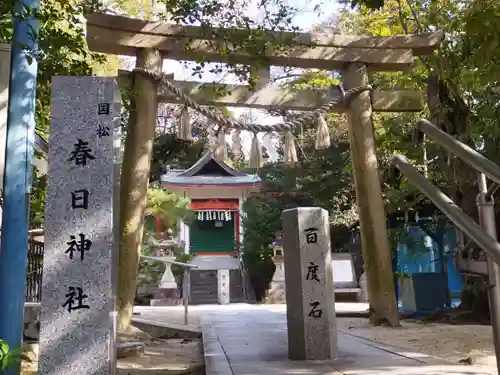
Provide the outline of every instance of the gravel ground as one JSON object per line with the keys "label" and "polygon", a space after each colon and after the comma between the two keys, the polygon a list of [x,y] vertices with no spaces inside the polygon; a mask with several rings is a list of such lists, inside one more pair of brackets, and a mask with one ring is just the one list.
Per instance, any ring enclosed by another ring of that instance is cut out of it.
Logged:
{"label": "gravel ground", "polygon": [[469,357],[474,364],[494,368],[496,364],[493,350],[492,333],[491,326],[483,325],[455,325],[414,321],[402,321],[400,328],[372,327],[365,318],[337,318],[337,324],[339,330],[385,344],[398,347],[444,359],[456,363]]}

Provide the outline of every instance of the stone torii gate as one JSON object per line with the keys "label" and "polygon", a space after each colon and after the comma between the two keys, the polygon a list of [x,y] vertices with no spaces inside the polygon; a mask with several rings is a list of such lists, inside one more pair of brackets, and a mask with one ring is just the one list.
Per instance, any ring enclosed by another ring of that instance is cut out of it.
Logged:
{"label": "stone torii gate", "polygon": [[[372,318],[376,320],[387,319],[392,324],[397,324],[398,318],[394,294],[383,294],[378,290],[393,291],[393,283],[385,211],[383,203],[372,121],[372,112],[401,112],[420,111],[423,107],[423,95],[419,92],[404,90],[374,90],[363,92],[352,99],[347,108],[337,107],[334,111],[347,113],[350,143],[359,211],[362,249],[367,268],[367,276],[373,314]],[[281,34],[284,38],[293,38],[292,46],[284,53],[269,51],[266,56],[269,66],[279,66],[340,71],[345,90],[369,84],[368,71],[394,72],[409,69],[416,56],[430,55],[437,47],[443,38],[443,33],[438,31],[426,34],[383,37],[351,36],[313,33]],[[87,17],[87,41],[90,49],[95,52],[136,57],[136,67],[155,72],[161,72],[163,59],[220,62],[225,60],[214,47],[216,40],[207,40],[206,33],[199,27],[147,21],[108,14],[92,14]],[[207,105],[311,111],[320,103],[331,100],[333,95],[340,95],[329,90],[321,91],[316,90],[295,92],[288,88],[269,85],[269,67],[260,72],[260,79],[254,92],[242,85],[205,84],[183,81],[171,82],[200,105]],[[179,98],[158,88],[155,82],[142,75],[135,75],[133,83],[136,94],[135,126],[131,123],[128,131],[133,133],[135,146],[127,144],[128,152],[136,156],[137,164],[123,167],[122,173],[125,177],[132,175],[135,179],[135,186],[147,185],[148,181],[158,102],[179,103]],[[132,189],[128,189],[129,197],[121,196],[121,211],[144,210],[144,199],[133,198]],[[231,55],[232,61],[248,64],[249,57],[242,54]],[[221,87],[229,88],[227,95],[218,95]],[[119,283],[127,282],[126,278],[134,276],[123,274]],[[128,86],[131,82],[126,78],[122,84]],[[384,310],[386,306],[392,306],[390,311]]]}

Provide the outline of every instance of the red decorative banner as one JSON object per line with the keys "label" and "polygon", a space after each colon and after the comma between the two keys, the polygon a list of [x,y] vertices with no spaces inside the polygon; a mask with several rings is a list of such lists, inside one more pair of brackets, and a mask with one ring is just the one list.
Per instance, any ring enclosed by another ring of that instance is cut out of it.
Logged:
{"label": "red decorative banner", "polygon": [[195,211],[208,210],[217,210],[238,211],[239,209],[239,203],[238,199],[209,199],[205,200],[199,199],[193,199],[191,202],[190,208]]}

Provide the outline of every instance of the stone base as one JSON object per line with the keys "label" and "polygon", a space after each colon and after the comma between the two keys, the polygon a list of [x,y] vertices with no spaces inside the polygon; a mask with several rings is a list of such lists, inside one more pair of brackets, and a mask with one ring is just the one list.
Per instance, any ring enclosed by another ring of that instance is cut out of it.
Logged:
{"label": "stone base", "polygon": [[150,301],[150,305],[153,306],[172,306],[183,305],[183,299],[179,298],[162,298],[160,299],[151,299]]}
{"label": "stone base", "polygon": [[176,288],[169,289],[163,288],[159,288],[155,291],[154,295],[154,299],[176,299],[180,298],[180,293],[178,289]]}
{"label": "stone base", "polygon": [[282,304],[286,303],[286,302],[285,280],[281,281],[272,281],[270,287],[270,289],[268,295],[268,303],[278,304]]}
{"label": "stone base", "polygon": [[40,326],[39,317],[41,308],[39,304],[33,303],[26,303],[24,310],[24,329],[23,333],[24,339],[38,340],[40,331]]}
{"label": "stone base", "polygon": [[143,355],[146,347],[146,344],[141,342],[120,342],[118,343],[117,344],[117,359],[120,359],[133,356]]}

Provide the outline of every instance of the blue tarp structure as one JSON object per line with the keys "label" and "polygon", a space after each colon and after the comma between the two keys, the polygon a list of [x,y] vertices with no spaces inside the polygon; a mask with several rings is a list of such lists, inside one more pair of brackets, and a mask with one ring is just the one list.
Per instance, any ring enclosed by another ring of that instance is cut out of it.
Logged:
{"label": "blue tarp structure", "polygon": [[[446,265],[448,288],[452,301],[452,306],[459,303],[459,297],[463,287],[463,281],[459,272],[455,266],[453,258],[453,250],[456,245],[456,237],[454,228],[449,225],[437,229],[431,229],[424,231],[421,225],[409,226],[407,230],[408,234],[406,238],[402,238],[397,247],[397,252],[394,263],[395,271],[401,274],[406,274],[410,276],[416,273],[441,273],[443,259]],[[439,244],[428,235],[429,230],[434,233],[434,238],[442,239],[442,257]]]}

